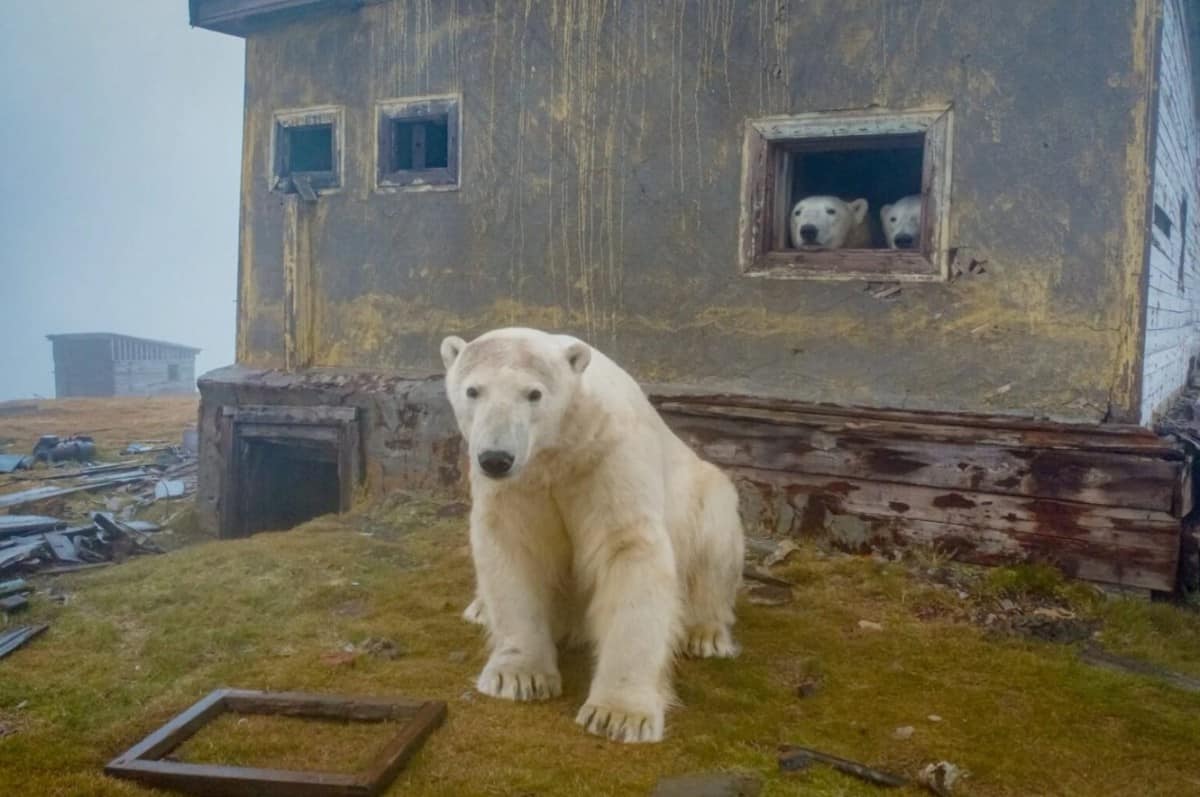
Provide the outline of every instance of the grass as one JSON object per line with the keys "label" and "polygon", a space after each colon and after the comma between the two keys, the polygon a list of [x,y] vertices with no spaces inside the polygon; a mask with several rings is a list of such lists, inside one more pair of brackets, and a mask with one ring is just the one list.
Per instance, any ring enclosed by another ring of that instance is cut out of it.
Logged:
{"label": "grass", "polygon": [[[965,795],[1079,794],[1117,795],[1197,793],[1200,698],[1144,678],[1096,670],[1079,663],[1072,647],[991,634],[964,619],[975,606],[1031,592],[1059,600],[1074,589],[1039,574],[1000,571],[980,575],[980,588],[967,596],[914,575],[910,565],[800,551],[775,571],[796,583],[794,603],[780,608],[741,604],[738,634],[745,651],[737,661],[681,661],[676,680],[682,706],[668,717],[668,740],[661,745],[622,747],[582,733],[572,719],[587,690],[589,661],[578,654],[564,659],[564,697],[544,704],[518,705],[474,694],[471,681],[484,662],[483,640],[459,615],[472,593],[464,517],[439,517],[440,503],[395,494],[346,516],[319,519],[296,530],[238,541],[209,542],[52,582],[69,600],[61,607],[40,594],[29,617],[52,622],[49,632],[0,664],[0,787],[0,794],[131,795],[149,791],[102,775],[102,764],[216,686],[441,699],[449,702],[449,719],[399,777],[390,793],[397,795],[646,794],[662,776],[712,770],[747,770],[764,778],[764,794],[868,795],[877,790],[821,767],[790,776],[776,772],[775,746],[800,743],[909,775],[928,762],[948,759],[971,771]],[[377,749],[379,738],[355,726],[285,720],[228,718],[176,753],[187,759],[265,765],[313,764],[343,770]],[[1103,621],[1104,644],[1200,676],[1200,617],[1176,607],[1096,599],[1075,606]],[[379,637],[394,640],[403,652],[398,658],[348,654],[345,649]],[[797,684],[819,678],[817,693],[798,698]],[[892,738],[896,727],[916,728],[908,740]],[[863,619],[883,624],[883,631],[860,628]]]}
{"label": "grass", "polygon": [[99,458],[109,461],[118,461],[119,452],[131,442],[159,441],[180,445],[184,426],[196,426],[198,415],[198,395],[183,396],[58,399],[36,401],[37,411],[31,413],[5,414],[2,410],[31,402],[0,402],[0,452],[15,454],[29,454],[40,434],[54,434],[65,437],[75,434],[88,434],[94,437]]}

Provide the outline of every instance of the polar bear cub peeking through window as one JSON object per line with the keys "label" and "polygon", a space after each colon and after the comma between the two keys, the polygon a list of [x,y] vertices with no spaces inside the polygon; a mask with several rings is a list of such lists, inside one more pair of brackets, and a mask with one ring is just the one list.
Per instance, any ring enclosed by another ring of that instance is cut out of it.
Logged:
{"label": "polar bear cub peeking through window", "polygon": [[847,202],[835,196],[807,196],[794,205],[790,217],[790,227],[792,243],[795,248],[817,247],[829,249],[852,248],[869,248],[871,244],[870,228],[867,222],[868,201],[862,198]]}
{"label": "polar bear cub peeking through window", "polygon": [[898,200],[893,204],[885,204],[880,211],[880,217],[887,246],[893,249],[919,249],[921,244],[920,238],[922,215],[922,198],[919,194],[906,196]]}
{"label": "polar bear cub peeking through window", "polygon": [[596,666],[588,695],[575,720],[590,732],[625,742],[661,741],[666,708],[672,702],[671,667],[676,652],[699,657],[733,657],[738,651],[731,634],[745,548],[736,491],[729,477],[697,456],[666,425],[633,378],[603,354],[576,338],[513,327],[489,332],[468,343],[452,335],[441,343],[447,393],[469,452],[471,497],[470,540],[478,594],[463,616],[488,628],[491,654],[476,683],[479,692],[518,701],[553,698],[562,693],[556,644],[574,640],[592,646]]}

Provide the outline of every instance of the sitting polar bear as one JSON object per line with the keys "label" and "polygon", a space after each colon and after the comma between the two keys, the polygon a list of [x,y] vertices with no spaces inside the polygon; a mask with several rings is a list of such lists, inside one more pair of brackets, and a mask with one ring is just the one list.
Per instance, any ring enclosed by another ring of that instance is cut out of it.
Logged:
{"label": "sitting polar bear", "polygon": [[836,196],[810,196],[802,199],[793,206],[790,218],[790,229],[793,246],[797,248],[820,247],[829,249],[852,248],[869,248],[871,244],[869,226],[867,222],[868,204],[866,199],[857,199],[851,202],[846,202]]}
{"label": "sitting polar bear", "polygon": [[512,700],[546,699],[562,694],[555,644],[569,639],[590,643],[597,657],[590,692],[575,720],[590,732],[625,742],[661,741],[665,710],[672,700],[671,669],[675,651],[702,657],[733,657],[738,651],[730,635],[745,546],[736,491],[730,479],[714,466],[701,460],[668,428],[632,377],[607,357],[576,338],[511,327],[492,331],[468,343],[453,335],[441,342],[448,396],[469,451],[471,494],[470,540],[477,581],[477,597],[464,615],[490,630],[490,657],[477,680],[479,692]]}
{"label": "sitting polar bear", "polygon": [[922,199],[920,195],[909,195],[898,200],[893,204],[886,204],[881,208],[880,217],[887,245],[894,249],[911,249],[920,247],[920,239],[922,208]]}

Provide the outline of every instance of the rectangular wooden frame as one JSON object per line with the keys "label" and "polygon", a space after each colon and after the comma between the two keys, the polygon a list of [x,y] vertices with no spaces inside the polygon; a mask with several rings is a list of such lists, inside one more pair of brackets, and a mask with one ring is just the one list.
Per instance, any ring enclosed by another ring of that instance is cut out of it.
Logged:
{"label": "rectangular wooden frame", "polygon": [[[440,95],[386,100],[376,103],[376,178],[375,191],[382,193],[405,191],[435,191],[458,190],[461,183],[461,98],[457,95]],[[389,167],[393,141],[393,124],[398,121],[415,121],[443,115],[447,120],[447,165],[443,168],[416,169],[391,171]]]}
{"label": "rectangular wooden frame", "polygon": [[332,448],[336,455],[339,484],[339,513],[352,508],[354,492],[362,476],[361,448],[357,409],[352,407],[247,405],[238,407],[222,407],[219,417],[223,464],[220,507],[220,536],[225,537],[243,537],[247,533],[244,527],[242,486],[243,444],[255,441],[294,442],[308,442]]}
{"label": "rectangular wooden frame", "polygon": [[[334,192],[341,188],[344,171],[344,152],[343,139],[345,127],[343,107],[338,106],[321,106],[295,110],[282,110],[274,113],[270,138],[270,155],[271,173],[269,177],[270,190],[286,193],[296,193],[298,190],[292,177],[305,177],[314,191],[319,194]],[[332,167],[331,171],[304,172],[293,175],[287,168],[289,158],[287,130],[291,129],[312,127],[327,126],[331,127],[332,147]]]}
{"label": "rectangular wooden frame", "polygon": [[[810,113],[748,120],[745,128],[739,233],[739,267],[743,276],[781,279],[937,281],[949,278],[949,208],[952,125],[951,108],[929,110]],[[822,148],[838,148],[837,140],[920,135],[924,140],[922,175],[922,247],[920,251],[900,251],[887,249],[785,250],[780,245],[789,209],[777,199],[790,171],[791,152],[821,143]]]}
{"label": "rectangular wooden frame", "polygon": [[[370,797],[381,794],[428,737],[444,721],[447,711],[445,702],[332,696],[304,693],[277,693],[223,688],[209,694],[107,764],[105,773],[160,788],[169,788],[200,795],[244,795],[248,797]],[[354,774],[333,773],[195,764],[160,760],[214,719],[225,712],[370,722],[401,719],[408,720],[364,771]]]}

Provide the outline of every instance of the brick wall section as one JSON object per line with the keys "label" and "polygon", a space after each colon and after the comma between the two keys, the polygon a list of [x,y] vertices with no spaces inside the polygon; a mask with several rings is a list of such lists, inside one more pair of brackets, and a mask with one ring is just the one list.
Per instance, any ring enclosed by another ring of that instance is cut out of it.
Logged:
{"label": "brick wall section", "polygon": [[[1190,60],[1200,55],[1190,52],[1182,0],[1164,0],[1156,151],[1153,184],[1154,203],[1170,218],[1170,235],[1152,223],[1149,266],[1147,321],[1143,364],[1142,421],[1147,424],[1186,383],[1189,361],[1200,348],[1200,131],[1197,122]],[[1186,230],[1182,219],[1184,199],[1187,205]]]}

